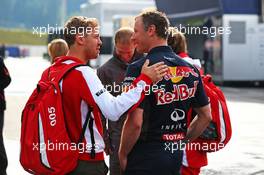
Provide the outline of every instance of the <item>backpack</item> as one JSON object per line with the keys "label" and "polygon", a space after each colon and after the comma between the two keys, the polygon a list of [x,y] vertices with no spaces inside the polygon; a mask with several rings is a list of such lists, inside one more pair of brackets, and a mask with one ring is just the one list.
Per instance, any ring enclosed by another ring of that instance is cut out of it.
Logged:
{"label": "backpack", "polygon": [[[202,76],[202,78],[204,89],[209,99],[211,109],[212,119],[212,120],[209,125],[201,135],[195,140],[191,143],[196,143],[200,144],[200,150],[207,152],[215,152],[223,148],[224,148],[231,138],[232,134],[232,130],[230,118],[226,101],[225,97],[223,93],[219,87],[218,87],[213,83],[211,75],[204,75],[206,76]],[[191,120],[189,120],[194,118],[196,114],[194,114],[192,110],[191,112],[191,116],[193,117],[188,117],[188,124],[190,124]],[[190,116],[190,114],[187,115]]]}
{"label": "backpack", "polygon": [[[65,123],[59,83],[64,76],[73,69],[83,64],[78,63],[72,63],[65,66],[61,69],[56,71],[55,77],[51,80],[44,78],[42,78],[28,100],[22,112],[22,120],[20,144],[21,145],[20,158],[20,163],[27,172],[38,175],[63,175],[72,171],[77,165],[79,155],[79,151],[74,146],[68,135]],[[92,109],[90,109],[83,125],[82,133],[80,133],[80,139],[75,145],[75,146],[82,142],[85,130],[88,124]],[[50,70],[53,65],[44,72],[44,73]],[[58,148],[59,144],[63,144],[63,146]]]}

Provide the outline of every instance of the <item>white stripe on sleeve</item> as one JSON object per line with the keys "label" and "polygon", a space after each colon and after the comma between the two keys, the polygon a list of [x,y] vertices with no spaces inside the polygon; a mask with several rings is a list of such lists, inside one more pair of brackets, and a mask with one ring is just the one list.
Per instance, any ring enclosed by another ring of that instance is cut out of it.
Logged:
{"label": "white stripe on sleeve", "polygon": [[128,92],[124,92],[120,95],[116,97],[113,96],[105,89],[100,80],[96,74],[94,70],[87,66],[83,66],[81,67],[77,67],[76,70],[80,71],[82,74],[87,84],[96,103],[105,117],[113,121],[117,121],[122,114],[124,113],[135,104],[140,100],[141,96],[143,90],[146,85],[146,81],[140,81],[138,82],[136,87]]}

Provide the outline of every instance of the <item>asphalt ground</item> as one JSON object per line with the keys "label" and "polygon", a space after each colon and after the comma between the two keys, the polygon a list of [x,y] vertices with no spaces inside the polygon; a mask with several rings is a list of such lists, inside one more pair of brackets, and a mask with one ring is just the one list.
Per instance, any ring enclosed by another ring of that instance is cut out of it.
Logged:
{"label": "asphalt ground", "polygon": [[[209,165],[203,168],[201,174],[204,175],[259,175],[264,174],[264,88],[248,87],[221,87],[226,96],[232,123],[233,133],[232,139],[224,149],[217,152],[208,154]],[[43,70],[50,65],[48,62],[40,58],[31,58],[21,59],[7,58],[5,62],[10,71],[12,78],[12,83],[6,90],[7,109],[5,113],[4,139],[9,161],[9,165],[7,171],[9,175],[25,175],[27,174],[19,164],[19,148],[20,128],[21,112],[26,101],[38,81]]]}

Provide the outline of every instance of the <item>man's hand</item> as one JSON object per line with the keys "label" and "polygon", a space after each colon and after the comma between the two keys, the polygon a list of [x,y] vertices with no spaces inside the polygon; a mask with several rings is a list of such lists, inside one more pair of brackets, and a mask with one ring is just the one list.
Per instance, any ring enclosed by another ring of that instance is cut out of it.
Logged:
{"label": "man's hand", "polygon": [[124,172],[126,168],[127,164],[127,156],[123,155],[119,150],[118,157],[119,155],[119,160],[121,171],[122,172]]}
{"label": "man's hand", "polygon": [[123,171],[126,169],[127,163],[127,157],[136,143],[140,135],[143,122],[143,109],[139,108],[138,108],[133,111],[134,112],[129,113],[125,122],[123,126],[120,144],[119,151],[119,157],[121,170]]}
{"label": "man's hand", "polygon": [[187,131],[187,133],[185,139],[189,140],[191,142],[201,135],[203,132],[207,127],[210,123],[212,119],[211,113],[211,109],[209,105],[208,103],[208,105],[198,108],[194,108],[195,112],[198,114],[192,121]]}
{"label": "man's hand", "polygon": [[165,62],[159,62],[151,66],[147,66],[149,65],[149,60],[147,59],[144,64],[142,68],[141,73],[145,74],[146,75],[151,79],[153,83],[155,83],[159,81],[167,74],[168,70],[168,66],[163,63]]}

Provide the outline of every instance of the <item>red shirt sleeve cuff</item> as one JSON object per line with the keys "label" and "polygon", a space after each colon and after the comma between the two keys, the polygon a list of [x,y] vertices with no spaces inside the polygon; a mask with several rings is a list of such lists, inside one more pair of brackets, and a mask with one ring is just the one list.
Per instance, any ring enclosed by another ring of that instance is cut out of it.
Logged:
{"label": "red shirt sleeve cuff", "polygon": [[151,85],[152,83],[152,79],[151,81],[150,77],[145,74],[141,73],[139,77],[137,77],[134,81],[135,86],[139,81],[143,80],[147,85]]}

